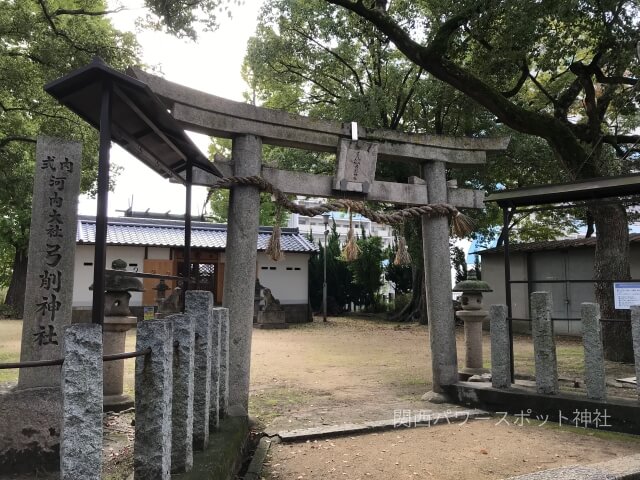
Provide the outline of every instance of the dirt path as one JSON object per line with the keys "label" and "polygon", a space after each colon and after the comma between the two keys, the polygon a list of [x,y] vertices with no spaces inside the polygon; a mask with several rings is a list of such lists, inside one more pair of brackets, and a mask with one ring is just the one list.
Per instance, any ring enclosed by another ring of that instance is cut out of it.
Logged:
{"label": "dirt path", "polygon": [[424,407],[419,397],[426,392],[431,379],[428,352],[428,336],[425,328],[414,325],[403,325],[348,319],[333,319],[328,323],[315,323],[284,330],[254,330],[252,353],[251,413],[264,423],[274,429],[286,429],[337,423],[393,418],[395,409]]}
{"label": "dirt path", "polygon": [[496,425],[496,418],[489,420],[471,420],[465,424],[393,430],[389,432],[295,444],[272,444],[263,474],[265,479],[348,479],[395,480],[424,478],[442,480],[490,480],[575,464],[590,464],[618,457],[640,453],[640,439],[636,437],[603,435],[573,428],[555,428],[532,426]]}
{"label": "dirt path", "polygon": [[[428,330],[426,326],[397,324],[361,318],[330,318],[330,322],[296,325],[287,330],[253,330],[250,412],[270,432],[316,426],[393,419],[398,411],[410,411],[413,415],[426,410],[451,410],[460,408],[452,405],[438,406],[421,401],[420,397],[430,389],[431,380]],[[271,465],[264,474],[273,478],[361,478],[386,480],[390,478],[495,478],[568,464],[597,462],[613,456],[640,452],[639,443],[624,436],[610,435],[606,438],[568,430],[556,431],[546,428],[498,427],[489,422],[471,421],[467,425],[405,430],[291,446],[281,445],[273,447]],[[131,415],[105,416],[105,478],[124,479],[131,466]],[[584,365],[581,339],[558,339],[558,358],[560,374],[570,379],[580,377]],[[4,322],[0,323],[0,361],[11,361],[19,356],[20,322]],[[515,350],[517,373],[533,375],[533,350],[530,337],[516,337]],[[608,376],[633,376],[633,366],[609,364]],[[133,360],[128,360],[125,369],[125,391],[133,394]],[[0,378],[0,386],[15,385],[18,372],[7,370]],[[459,363],[464,359],[464,341],[460,328],[457,337]],[[489,361],[489,337],[484,334],[485,365]],[[134,350],[135,336],[132,331],[127,340],[127,350]],[[616,389],[609,394],[636,394],[633,390]]]}
{"label": "dirt path", "polygon": [[[296,325],[286,330],[253,330],[250,412],[272,430],[300,428],[346,422],[352,423],[393,418],[395,409],[415,410],[440,408],[422,401],[420,397],[431,388],[431,364],[428,328],[417,324],[400,324],[373,320],[340,317],[332,319],[327,323],[317,321],[311,324]],[[583,348],[581,338],[557,338],[557,347],[560,376],[568,380],[561,387],[575,390],[573,380],[581,378],[583,369]],[[516,372],[530,377],[534,372],[534,358],[531,337],[518,336],[515,343]],[[607,363],[608,377],[634,376],[632,365]],[[464,363],[464,341],[462,329],[458,329],[457,338],[459,364]],[[484,364],[489,367],[490,351],[490,337],[485,331],[484,340]],[[629,389],[611,389],[609,395],[635,395],[635,390]]]}
{"label": "dirt path", "polygon": [[[430,389],[431,380],[428,329],[418,325],[403,325],[360,319],[335,318],[327,324],[319,323],[296,326],[287,330],[255,330],[253,339],[250,411],[265,425],[270,433],[325,424],[353,423],[394,418],[394,412],[409,410],[412,416],[426,410],[458,409],[453,405],[434,405],[420,400],[421,395]],[[640,440],[634,437],[562,427],[513,426],[513,417],[510,425],[495,425],[497,419],[468,421],[466,425],[449,425],[427,428],[399,429],[389,432],[298,444],[273,445],[264,473],[266,479],[367,479],[377,480],[419,478],[450,479],[494,479],[572,464],[588,464],[640,452]],[[571,379],[579,377],[583,367],[581,339],[558,339],[558,355],[562,375]],[[518,373],[533,374],[533,351],[530,338],[521,336],[516,342],[516,359],[520,361]],[[458,353],[460,363],[464,359],[462,334],[458,332]],[[489,356],[489,338],[485,337],[485,362]],[[627,366],[616,366],[617,371],[626,372]]]}

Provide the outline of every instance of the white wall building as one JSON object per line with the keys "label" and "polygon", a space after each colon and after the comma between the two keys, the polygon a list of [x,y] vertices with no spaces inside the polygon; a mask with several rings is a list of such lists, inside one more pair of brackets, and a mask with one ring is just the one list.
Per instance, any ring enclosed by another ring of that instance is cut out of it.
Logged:
{"label": "white wall building", "polygon": [[[184,237],[183,222],[169,219],[120,217],[108,219],[107,246],[107,268],[111,268],[112,260],[123,259],[129,271],[177,276],[182,272]],[[271,228],[260,227],[257,248],[257,277],[261,285],[270,289],[285,308],[288,322],[308,321],[309,317],[308,298],[308,262],[311,255],[318,251],[318,247],[307,240],[297,229],[287,228],[282,230],[281,245],[286,257],[275,263],[264,252],[271,234]],[[216,304],[222,304],[225,261],[226,225],[192,221],[191,277],[198,280],[198,289],[212,290]],[[93,271],[95,236],[95,217],[79,216],[75,262],[73,303],[75,317],[80,318],[90,315],[92,301],[92,291],[88,289],[93,282]],[[131,307],[155,306],[157,279],[143,279],[145,292],[132,292]],[[176,282],[166,281],[167,285],[174,289]],[[256,279],[246,279],[253,284]]]}

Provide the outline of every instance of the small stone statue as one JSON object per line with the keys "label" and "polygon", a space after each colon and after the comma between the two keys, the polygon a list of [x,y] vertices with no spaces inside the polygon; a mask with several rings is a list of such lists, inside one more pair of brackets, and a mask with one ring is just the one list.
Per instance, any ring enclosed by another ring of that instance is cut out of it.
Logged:
{"label": "small stone statue", "polygon": [[274,297],[269,288],[263,288],[263,298],[265,302],[264,306],[263,311],[281,311],[283,310],[280,304],[280,301]]}
{"label": "small stone statue", "polygon": [[158,312],[163,314],[170,313],[177,313],[181,312],[181,294],[182,290],[180,287],[176,287],[173,291],[168,298],[164,299],[161,303],[158,298]]}

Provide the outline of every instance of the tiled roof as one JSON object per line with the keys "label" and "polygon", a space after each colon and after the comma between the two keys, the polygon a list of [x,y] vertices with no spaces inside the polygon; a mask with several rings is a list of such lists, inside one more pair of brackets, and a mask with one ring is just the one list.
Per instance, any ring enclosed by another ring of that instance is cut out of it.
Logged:
{"label": "tiled roof", "polygon": [[[540,251],[559,250],[573,248],[595,248],[596,241],[596,237],[590,237],[588,238],[583,238],[560,240],[523,243],[510,243],[509,248],[510,253],[519,252],[533,252]],[[473,252],[475,254],[485,254],[504,253],[504,247],[499,247]],[[629,233],[629,239],[630,243],[640,242],[640,233]]]}
{"label": "tiled roof", "polygon": [[[120,217],[109,218],[107,232],[107,245],[124,245],[170,247],[184,247],[184,227],[181,221],[141,218]],[[226,244],[227,229],[225,224],[215,224],[203,222],[192,222],[192,247],[225,250]],[[285,252],[318,252],[318,246],[311,242],[295,228],[282,228],[281,241],[281,249]],[[95,217],[79,216],[76,242],[80,244],[95,244]],[[257,250],[265,250],[271,235],[272,227],[260,227],[257,245]]]}

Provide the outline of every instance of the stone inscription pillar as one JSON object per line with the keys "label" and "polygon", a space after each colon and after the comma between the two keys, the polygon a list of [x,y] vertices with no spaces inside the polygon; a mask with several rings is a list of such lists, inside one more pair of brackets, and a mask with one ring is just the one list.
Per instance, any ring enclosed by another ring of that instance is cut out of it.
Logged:
{"label": "stone inscription pillar", "polygon": [[[257,241],[259,221],[260,193],[256,187],[248,186],[236,186],[231,189],[229,204],[225,276],[223,296],[223,305],[229,309],[230,326],[229,334],[229,409],[227,413],[232,416],[247,416],[250,378],[250,366],[254,287],[256,275]],[[233,140],[232,156],[234,164],[234,175],[239,176],[247,176],[260,175],[261,171],[262,142],[260,138],[252,135],[240,135]]]}
{"label": "stone inscription pillar", "polygon": [[[61,357],[63,326],[71,325],[73,285],[77,220],[77,200],[79,193],[82,150],[81,144],[48,137],[39,137],[37,143],[30,234],[20,361],[28,361],[54,359]],[[60,387],[60,366],[20,369],[18,388],[26,388],[51,386]]]}
{"label": "stone inscription pillar", "polygon": [[64,327],[64,363],[62,367],[62,386],[63,414],[60,453],[60,478],[64,480],[89,479],[99,480],[102,478],[103,410],[103,399],[102,330],[99,324],[78,324]]}
{"label": "stone inscription pillar", "polygon": [[[450,385],[458,381],[458,368],[455,333],[455,321],[452,302],[451,270],[449,250],[449,227],[448,218],[422,216],[423,253],[425,266],[425,279],[432,363],[433,391],[439,393],[443,391],[443,386]],[[447,203],[447,193],[445,163],[440,161],[431,161],[424,164],[423,175],[426,181],[429,203]]]}

